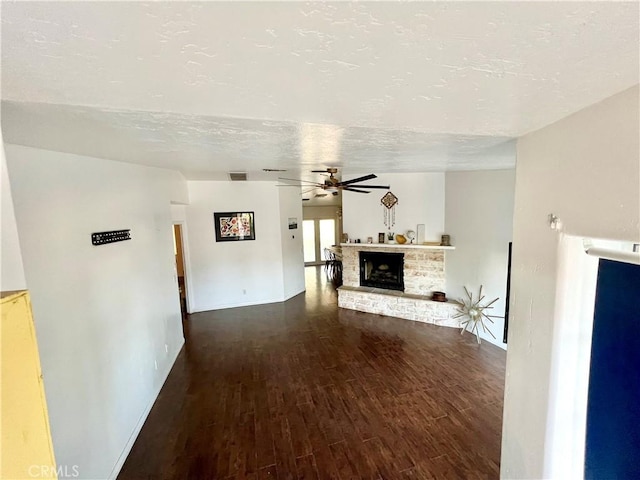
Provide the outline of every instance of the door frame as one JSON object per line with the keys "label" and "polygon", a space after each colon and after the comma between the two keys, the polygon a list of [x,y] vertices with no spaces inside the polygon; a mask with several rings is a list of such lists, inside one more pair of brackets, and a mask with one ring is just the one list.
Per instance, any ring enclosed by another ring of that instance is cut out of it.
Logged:
{"label": "door frame", "polygon": [[[188,234],[186,222],[181,220],[172,220],[172,226],[177,225],[180,227],[182,244],[182,252],[185,281],[186,294],[185,296],[187,313],[192,314],[193,297],[192,286],[193,285],[191,271],[191,267],[189,255],[189,247]],[[177,269],[176,271],[176,282],[177,280]]]}

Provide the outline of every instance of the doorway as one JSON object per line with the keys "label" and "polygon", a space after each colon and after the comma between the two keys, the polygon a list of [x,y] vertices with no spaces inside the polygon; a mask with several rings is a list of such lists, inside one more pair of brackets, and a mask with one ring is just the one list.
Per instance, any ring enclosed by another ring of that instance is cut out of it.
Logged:
{"label": "doorway", "polygon": [[303,245],[305,266],[318,265],[325,263],[324,250],[336,244],[336,240],[337,232],[335,219],[331,218],[327,219],[315,219],[303,220]]}
{"label": "doorway", "polygon": [[184,255],[182,224],[174,224],[173,227],[174,251],[176,266],[176,272],[179,295],[180,307],[183,321],[186,320],[188,312],[187,305],[187,290]]}

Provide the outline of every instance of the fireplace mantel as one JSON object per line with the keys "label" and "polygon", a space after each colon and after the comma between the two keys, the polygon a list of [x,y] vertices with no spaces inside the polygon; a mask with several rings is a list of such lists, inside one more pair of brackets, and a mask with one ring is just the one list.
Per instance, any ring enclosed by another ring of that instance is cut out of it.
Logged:
{"label": "fireplace mantel", "polygon": [[436,250],[455,250],[455,246],[426,245],[410,244],[398,244],[364,243],[341,243],[340,246],[344,248],[353,247],[361,249],[377,248],[402,249],[413,249]]}

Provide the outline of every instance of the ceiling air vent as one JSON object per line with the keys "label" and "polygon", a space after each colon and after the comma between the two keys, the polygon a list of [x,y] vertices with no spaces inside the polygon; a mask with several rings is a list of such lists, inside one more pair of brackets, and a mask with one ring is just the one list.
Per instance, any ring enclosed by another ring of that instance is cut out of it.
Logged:
{"label": "ceiling air vent", "polygon": [[244,172],[230,172],[229,175],[231,181],[246,181],[247,179],[247,174]]}

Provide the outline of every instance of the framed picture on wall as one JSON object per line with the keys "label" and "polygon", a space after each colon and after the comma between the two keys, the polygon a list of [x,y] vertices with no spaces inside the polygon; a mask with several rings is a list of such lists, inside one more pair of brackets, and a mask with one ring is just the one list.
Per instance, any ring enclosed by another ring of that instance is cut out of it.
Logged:
{"label": "framed picture on wall", "polygon": [[254,212],[214,212],[214,225],[216,238],[216,242],[251,240],[255,240]]}

